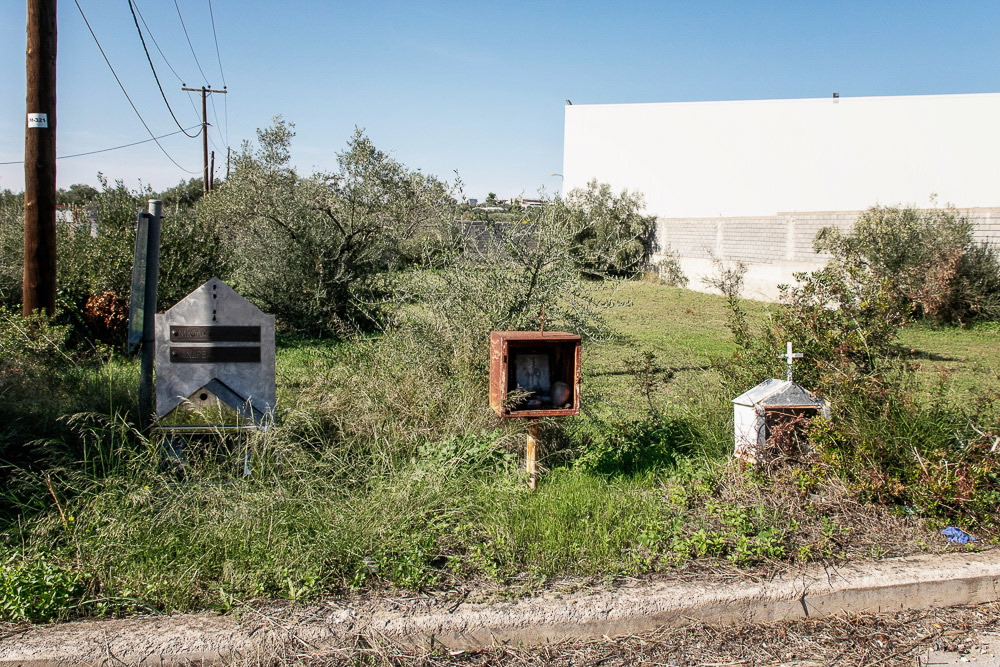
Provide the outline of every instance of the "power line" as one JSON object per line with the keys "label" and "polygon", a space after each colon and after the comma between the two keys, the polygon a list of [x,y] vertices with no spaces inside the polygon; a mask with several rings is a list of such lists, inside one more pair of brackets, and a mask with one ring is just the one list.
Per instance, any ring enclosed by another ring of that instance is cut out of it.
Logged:
{"label": "power line", "polygon": [[[165,138],[179,134],[184,131],[183,129],[155,137],[113,147],[74,154],[59,156],[56,158],[57,160],[84,156],[113,151],[138,145],[160,139]],[[5,165],[22,164],[23,160],[19,161],[0,162],[0,165]],[[200,124],[185,129],[190,130],[200,126]],[[193,136],[197,137],[198,133]]]}
{"label": "power line", "polygon": [[202,79],[207,85],[208,79],[201,66],[194,49],[189,35],[185,25],[183,19],[177,0],[174,0],[175,7],[190,49],[195,60],[197,66],[202,75],[203,79]]}
{"label": "power line", "polygon": [[211,96],[213,115],[216,121],[215,129],[220,134],[220,138],[225,144],[225,140],[219,128],[219,120],[215,103],[214,102],[214,96]]}
{"label": "power line", "polygon": [[[185,87],[186,84],[173,67],[159,46],[155,36],[145,20],[138,3],[133,2],[133,6],[139,17],[146,31],[146,34],[150,37],[159,53],[177,80]],[[188,98],[196,117],[201,117],[189,95]]]}
{"label": "power line", "polygon": [[[214,18],[214,13],[211,0],[208,0],[211,22],[219,66],[225,90],[227,87],[226,81],[222,64]],[[225,131],[224,141],[228,151],[229,146],[228,135],[228,98],[223,98],[224,105]],[[213,104],[213,111],[215,109]],[[218,117],[216,119],[218,124]]]}
{"label": "power line", "polygon": [[135,25],[146,56],[161,95],[177,127],[181,129],[188,138],[194,138],[198,136],[197,134],[193,135],[188,134],[178,120],[171,107],[160,82],[141,31],[132,0],[128,1]]}
{"label": "power line", "polygon": [[152,33],[142,14],[138,4],[134,4],[134,9],[138,14],[147,32],[154,44],[154,45],[168,67],[177,79],[183,85],[185,85],[183,80],[172,66],[155,39],[155,37]]}
{"label": "power line", "polygon": [[210,12],[211,22],[216,49],[219,66],[224,86],[224,88],[227,87],[221,61],[221,56],[219,50],[218,42],[214,19],[214,13],[212,9],[212,5],[211,0],[208,0],[208,4]]}
{"label": "power line", "polygon": [[79,3],[79,0],[74,0],[77,7],[100,51],[123,93],[139,119],[150,136],[164,154],[173,164],[186,173],[197,174],[198,172],[186,169],[176,162],[159,142],[158,139],[152,132],[128,94],[121,81],[110,62]]}

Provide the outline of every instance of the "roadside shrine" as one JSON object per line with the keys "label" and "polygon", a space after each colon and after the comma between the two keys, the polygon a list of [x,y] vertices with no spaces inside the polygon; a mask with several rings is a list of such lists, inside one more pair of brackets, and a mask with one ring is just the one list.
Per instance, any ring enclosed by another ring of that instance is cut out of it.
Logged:
{"label": "roadside shrine", "polygon": [[801,358],[802,354],[792,352],[792,344],[788,341],[786,353],[777,356],[786,358],[787,370],[786,380],[768,379],[734,399],[734,456],[748,462],[757,462],[773,437],[781,432],[791,439],[801,440],[807,422],[817,415],[829,416],[829,404],[792,380],[792,364],[794,359]]}
{"label": "roadside shrine", "polygon": [[501,418],[529,418],[526,448],[526,464],[530,488],[535,489],[537,485],[537,452],[539,427],[538,419],[544,417],[575,416],[580,414],[581,396],[581,336],[566,332],[545,332],[544,325],[540,332],[516,331],[493,331],[490,338],[490,405]]}

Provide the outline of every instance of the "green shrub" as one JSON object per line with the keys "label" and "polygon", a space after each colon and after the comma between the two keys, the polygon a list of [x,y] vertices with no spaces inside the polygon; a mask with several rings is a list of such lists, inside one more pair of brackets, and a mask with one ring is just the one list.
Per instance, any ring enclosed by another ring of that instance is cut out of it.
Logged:
{"label": "green shrub", "polygon": [[630,420],[605,424],[581,446],[581,453],[574,464],[587,472],[605,475],[632,475],[648,471],[662,469],[675,465],[679,457],[689,451],[691,443],[699,437],[691,424],[685,420],[657,415],[639,420]]}
{"label": "green shrub", "polygon": [[878,276],[870,267],[834,263],[815,273],[798,275],[799,284],[783,288],[783,301],[779,309],[759,326],[752,326],[737,299],[730,298],[730,324],[738,349],[730,359],[714,360],[725,386],[733,396],[767,377],[782,377],[784,360],[777,358],[786,340],[805,356],[795,364],[795,379],[832,403],[832,418],[815,421],[808,436],[831,474],[846,481],[865,501],[903,505],[922,516],[939,518],[992,531],[997,527],[994,504],[1000,496],[1000,478],[995,460],[988,451],[997,435],[976,425],[995,423],[996,416],[987,400],[978,411],[952,405],[943,397],[923,397],[912,369],[895,343],[900,329],[907,322],[908,305],[889,278]]}
{"label": "green shrub", "polygon": [[825,228],[818,234],[815,245],[817,250],[831,253],[835,263],[849,270],[863,271],[875,281],[888,281],[896,295],[910,304],[917,314],[940,322],[959,323],[979,319],[995,319],[1000,317],[1000,260],[994,247],[973,241],[973,224],[953,208],[924,210],[875,206],[862,213],[851,231],[846,233],[834,228]]}
{"label": "green shrub", "polygon": [[996,512],[1000,498],[1000,467],[992,450],[999,434],[993,429],[981,429],[966,415],[939,400],[929,405],[914,399],[916,389],[909,374],[888,377],[864,390],[837,393],[832,420],[817,422],[810,434],[811,441],[817,445],[824,461],[865,501],[905,507],[905,511],[966,526],[975,531],[995,532],[1000,526]]}
{"label": "green shrub", "polygon": [[655,246],[655,216],[644,216],[641,212],[644,207],[643,195],[625,190],[615,196],[610,185],[592,180],[583,188],[572,189],[562,201],[553,202],[552,206],[565,206],[574,225],[573,233],[574,253],[580,267],[585,273],[600,277],[608,276],[631,277],[646,268]]}
{"label": "green shrub", "polygon": [[0,620],[42,622],[49,621],[68,615],[69,608],[81,602],[86,589],[84,573],[39,556],[31,558],[12,553],[0,565]]}
{"label": "green shrub", "polygon": [[664,258],[658,261],[655,266],[660,281],[665,284],[674,287],[686,288],[689,283],[689,279],[684,273],[681,266],[678,252],[674,250],[669,250],[664,253]]}
{"label": "green shrub", "polygon": [[428,226],[440,227],[454,203],[444,185],[434,178],[410,170],[380,150],[358,129],[345,150],[337,155],[338,171],[302,177],[289,165],[293,125],[277,117],[272,127],[258,131],[258,142],[255,148],[248,143],[234,160],[232,176],[221,186],[199,202],[199,215],[207,216],[223,228],[233,262],[233,275],[237,289],[278,318],[280,327],[313,336],[347,331],[378,318],[378,303],[386,296],[379,275],[401,263],[400,245]]}
{"label": "green shrub", "polygon": [[4,189],[0,194],[0,305],[12,308],[21,304],[22,294],[24,229],[23,224],[23,193],[16,194]]}
{"label": "green shrub", "polygon": [[71,389],[71,376],[78,361],[67,347],[70,326],[53,324],[47,317],[36,315],[26,319],[5,307],[0,307],[0,459],[8,461],[21,461],[26,455],[29,441],[53,430],[65,396]]}
{"label": "green shrub", "polygon": [[[72,323],[76,331],[76,339],[85,343],[97,339],[107,343],[123,344],[127,322],[137,214],[147,208],[151,190],[130,190],[120,180],[112,185],[101,176],[102,189],[89,202],[93,208],[79,207],[74,209],[75,223],[64,219],[57,222],[57,266],[58,304],[62,311],[60,321]],[[161,308],[169,307],[196,287],[213,276],[228,277],[227,260],[218,230],[207,219],[196,217],[191,209],[164,209],[161,230],[160,269],[158,285],[158,303]],[[23,206],[16,197],[0,198],[0,303],[11,308],[20,304],[23,261]]]}
{"label": "green shrub", "polygon": [[822,393],[841,385],[847,390],[893,371],[901,358],[895,343],[900,329],[907,321],[905,304],[899,299],[888,280],[877,278],[864,268],[833,265],[812,273],[795,274],[799,284],[782,287],[781,306],[759,326],[750,322],[738,298],[730,296],[729,325],[738,349],[729,360],[717,359],[714,364],[721,374],[728,391],[734,396],[769,377],[784,377],[784,361],[778,357],[789,340],[797,351],[805,356],[794,364],[796,381]]}

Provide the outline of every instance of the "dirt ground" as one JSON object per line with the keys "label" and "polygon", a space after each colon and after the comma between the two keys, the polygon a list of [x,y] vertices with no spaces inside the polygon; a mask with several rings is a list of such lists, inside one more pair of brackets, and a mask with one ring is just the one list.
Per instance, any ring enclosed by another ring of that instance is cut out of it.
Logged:
{"label": "dirt ground", "polygon": [[261,656],[241,664],[304,665],[309,667],[350,665],[485,666],[497,665],[578,666],[654,665],[668,667],[807,666],[895,667],[965,665],[972,667],[1000,667],[1000,601],[984,605],[952,607],[929,611],[847,615],[823,619],[790,621],[732,627],[720,627],[700,623],[625,637],[559,642],[531,648],[499,647],[468,651],[431,650],[417,652],[401,650],[390,643],[359,637],[354,645],[318,652],[293,639],[269,656]]}
{"label": "dirt ground", "polygon": [[[554,642],[531,648],[500,646],[482,649],[450,651],[440,647],[419,651],[407,650],[371,634],[359,634],[343,646],[319,650],[297,635],[294,626],[285,624],[289,619],[262,611],[247,612],[248,621],[266,631],[282,624],[284,631],[272,636],[269,646],[238,655],[188,654],[188,660],[174,664],[197,665],[214,663],[236,667],[265,666],[337,667],[350,665],[440,667],[536,666],[543,667],[579,666],[748,667],[772,666],[793,667],[847,666],[856,667],[1000,667],[1000,601],[988,604],[950,607],[927,611],[841,615],[836,617],[724,627],[695,622],[679,627],[622,637]],[[89,664],[113,665],[162,664],[156,656],[123,661],[111,647],[111,637],[104,636],[106,649],[102,655],[89,655]],[[14,642],[28,627],[7,626],[0,634],[0,643]],[[33,663],[13,663],[0,659],[0,665]],[[60,664],[56,661],[34,664]]]}

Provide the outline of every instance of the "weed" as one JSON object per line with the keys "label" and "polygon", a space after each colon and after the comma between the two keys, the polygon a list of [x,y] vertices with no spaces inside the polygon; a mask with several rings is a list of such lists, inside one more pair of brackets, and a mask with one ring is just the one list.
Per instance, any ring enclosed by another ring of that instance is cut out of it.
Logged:
{"label": "weed", "polygon": [[45,556],[26,557],[20,554],[10,554],[0,566],[0,619],[45,622],[67,615],[70,607],[81,602],[86,589],[84,573],[61,564]]}

